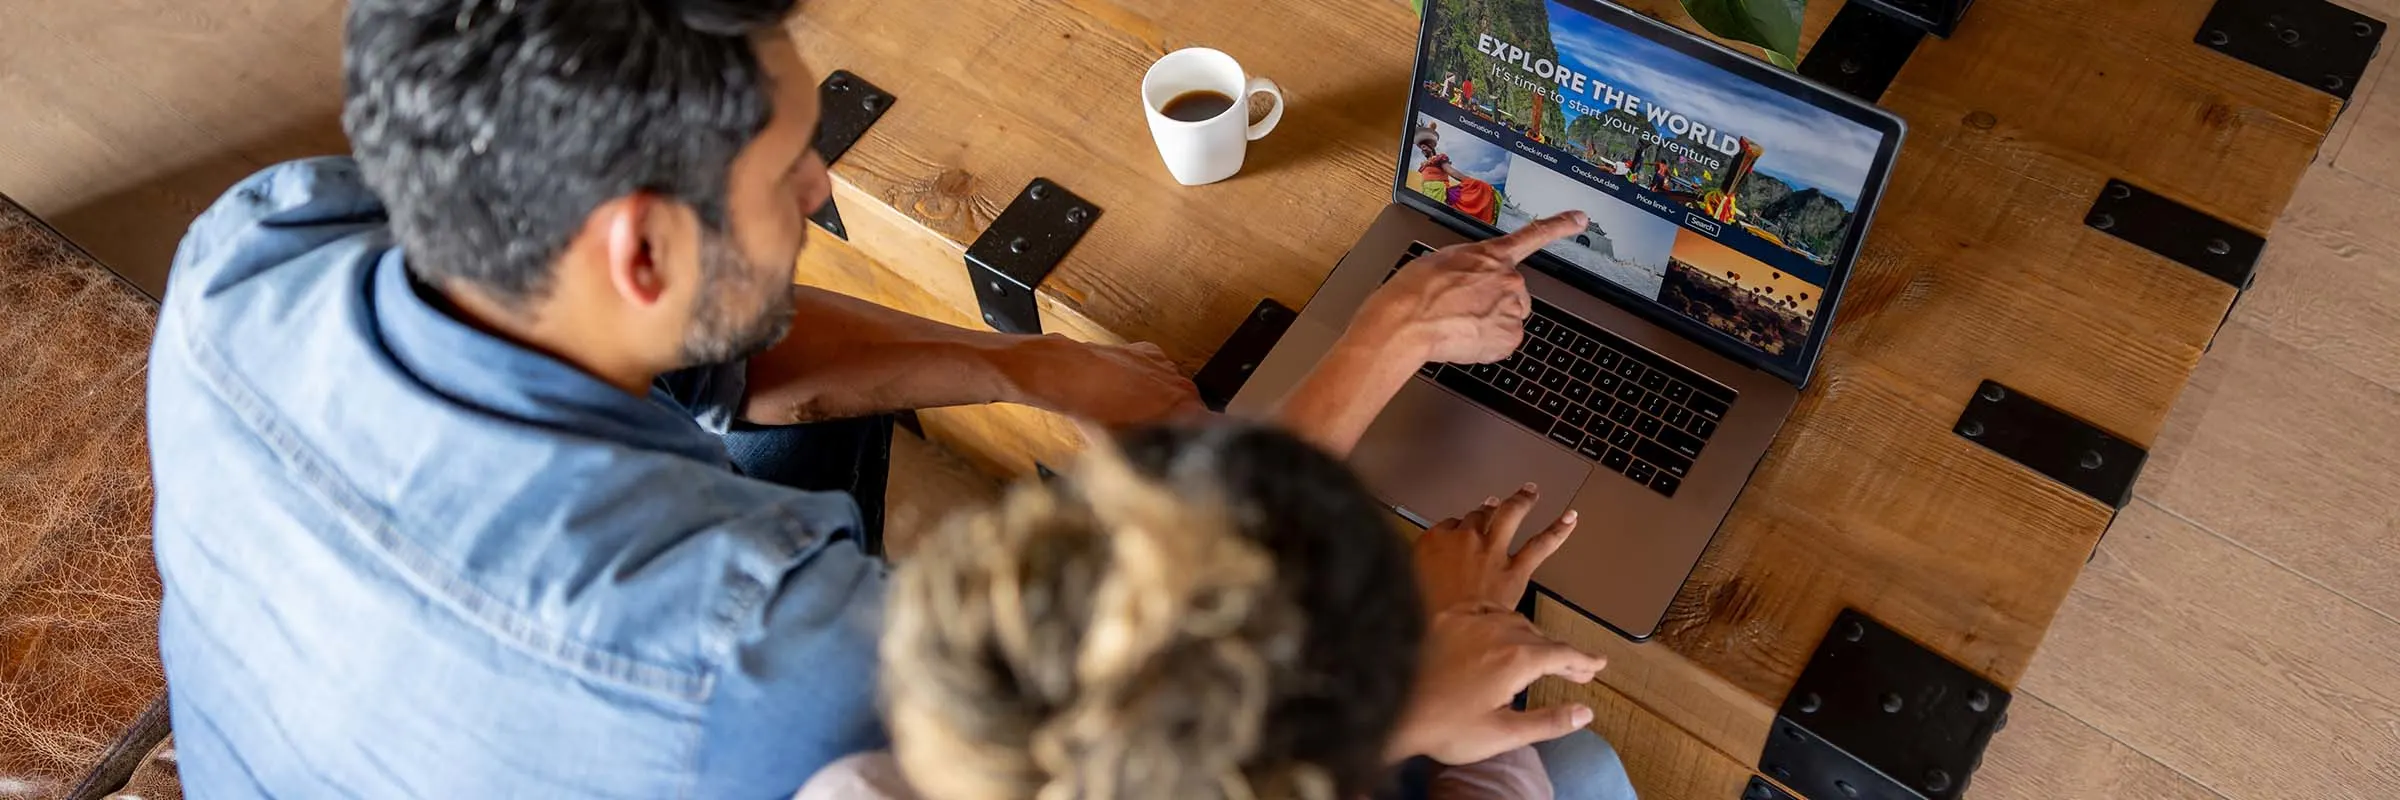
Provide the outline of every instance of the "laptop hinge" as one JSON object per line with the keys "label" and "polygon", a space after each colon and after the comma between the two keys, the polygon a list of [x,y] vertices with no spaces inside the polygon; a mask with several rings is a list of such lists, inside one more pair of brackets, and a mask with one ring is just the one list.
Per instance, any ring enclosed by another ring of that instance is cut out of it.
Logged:
{"label": "laptop hinge", "polygon": [[964,253],[964,265],[985,323],[994,329],[1008,333],[1037,334],[1042,332],[1036,296],[1037,288],[1100,217],[1103,209],[1043,177],[1033,179]]}
{"label": "laptop hinge", "polygon": [[[1993,734],[2004,725],[2010,692],[1854,609],[1841,611],[1780,708],[1761,753],[1759,770],[1798,796],[1812,798],[1891,798],[1913,800],[1950,800],[1962,796]],[[1753,779],[1744,798],[1774,798],[1782,789]]]}
{"label": "laptop hinge", "polygon": [[[828,167],[844,154],[890,107],[897,97],[845,70],[835,70],[820,83],[820,121],[811,144]],[[824,230],[846,241],[847,235],[834,200],[830,196],[810,218]]]}

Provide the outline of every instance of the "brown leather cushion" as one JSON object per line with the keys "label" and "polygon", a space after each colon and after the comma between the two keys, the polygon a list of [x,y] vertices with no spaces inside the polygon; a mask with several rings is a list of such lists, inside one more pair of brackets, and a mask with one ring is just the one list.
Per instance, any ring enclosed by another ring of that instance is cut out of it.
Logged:
{"label": "brown leather cushion", "polygon": [[0,197],[0,797],[51,797],[74,785],[115,738],[164,688],[155,645],[158,584],[149,538],[152,492],[144,439],[145,354],[157,316],[155,304],[6,199]]}

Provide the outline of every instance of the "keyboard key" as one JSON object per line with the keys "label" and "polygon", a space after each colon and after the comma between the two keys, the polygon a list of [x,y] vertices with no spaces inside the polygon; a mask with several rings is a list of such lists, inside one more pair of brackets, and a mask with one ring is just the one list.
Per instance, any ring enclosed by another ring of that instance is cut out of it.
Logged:
{"label": "keyboard key", "polygon": [[1691,387],[1687,384],[1680,382],[1673,382],[1667,386],[1664,392],[1668,398],[1678,403],[1682,403],[1688,400],[1692,393]]}
{"label": "keyboard key", "polygon": [[1428,362],[1419,368],[1418,373],[1427,377],[1432,377],[1437,374],[1443,365],[1435,362]]}
{"label": "keyboard key", "polygon": [[1694,397],[1687,402],[1694,412],[1713,421],[1721,422],[1729,408],[1727,404],[1715,398],[1696,393]]}
{"label": "keyboard key", "polygon": [[1513,372],[1500,372],[1491,382],[1495,387],[1507,392],[1515,392],[1523,382],[1522,377]]}
{"label": "keyboard key", "polygon": [[1539,316],[1530,316],[1525,326],[1525,330],[1529,338],[1539,338],[1545,336],[1551,329],[1553,325],[1552,320]]}
{"label": "keyboard key", "polygon": [[1598,368],[1590,362],[1577,359],[1568,369],[1569,374],[1577,380],[1589,382],[1598,374]]}
{"label": "keyboard key", "polygon": [[1488,382],[1494,379],[1501,369],[1495,364],[1478,364],[1470,368],[1469,372],[1473,377]]}
{"label": "keyboard key", "polygon": [[1576,335],[1563,325],[1557,325],[1542,337],[1553,343],[1562,347],[1570,346]]}
{"label": "keyboard key", "polygon": [[1518,387],[1513,394],[1520,400],[1530,403],[1538,403],[1546,393],[1538,384],[1527,382]]}
{"label": "keyboard key", "polygon": [[1601,417],[1607,414],[1615,407],[1616,403],[1607,397],[1595,394],[1585,404],[1592,409],[1594,416]]}
{"label": "keyboard key", "polygon": [[1556,416],[1562,416],[1569,404],[1564,396],[1554,392],[1543,394],[1537,405],[1546,413]]}
{"label": "keyboard key", "polygon": [[1645,370],[1640,364],[1630,359],[1626,359],[1617,365],[1617,373],[1628,381],[1638,381]]}
{"label": "keyboard key", "polygon": [[1584,428],[1589,435],[1595,440],[1602,439],[1612,434],[1615,428],[1614,424],[1608,421],[1605,417],[1596,414],[1591,416]]}
{"label": "keyboard key", "polygon": [[1571,384],[1567,372],[1555,369],[1549,369],[1536,381],[1545,388],[1554,391],[1558,391]]}
{"label": "keyboard key", "polygon": [[1638,385],[1628,382],[1621,385],[1614,394],[1615,398],[1628,404],[1639,404],[1647,394]]}
{"label": "keyboard key", "polygon": [[1625,471],[1625,475],[1636,482],[1646,484],[1657,474],[1658,470],[1648,463],[1636,460],[1632,462]]}
{"label": "keyboard key", "polygon": [[1593,360],[1604,369],[1612,369],[1619,363],[1622,358],[1621,354],[1613,350],[1603,348]]}
{"label": "keyboard key", "polygon": [[1575,364],[1577,360],[1572,353],[1564,349],[1554,349],[1550,355],[1545,359],[1545,363],[1554,368],[1565,369]]}
{"label": "keyboard key", "polygon": [[1571,400],[1578,402],[1584,402],[1591,396],[1591,390],[1588,384],[1569,382],[1563,390]]}
{"label": "keyboard key", "polygon": [[1656,418],[1646,415],[1640,415],[1632,425],[1643,435],[1653,437],[1658,436],[1664,425]]}
{"label": "keyboard key", "polygon": [[1494,386],[1475,381],[1456,371],[1445,370],[1436,381],[1476,403],[1497,412],[1521,425],[1537,430],[1546,430],[1551,423],[1549,418],[1532,405],[1518,400]]}
{"label": "keyboard key", "polygon": [[1664,430],[1656,437],[1661,445],[1688,458],[1696,458],[1702,450],[1703,441],[1679,430],[1669,428]]}
{"label": "keyboard key", "polygon": [[1548,369],[1537,363],[1528,362],[1518,366],[1515,371],[1523,378],[1528,381],[1538,381]]}
{"label": "keyboard key", "polygon": [[1562,421],[1574,427],[1581,428],[1590,420],[1591,414],[1588,408],[1580,405],[1570,405],[1561,416]]}
{"label": "keyboard key", "polygon": [[1608,440],[1611,445],[1622,448],[1629,448],[1633,446],[1640,440],[1637,432],[1629,427],[1618,427],[1610,433]]}
{"label": "keyboard key", "polygon": [[1599,350],[1598,344],[1591,339],[1579,336],[1569,348],[1576,356],[1588,359],[1594,357]]}
{"label": "keyboard key", "polygon": [[1629,404],[1619,403],[1611,411],[1608,417],[1618,423],[1629,425],[1641,417],[1637,408]]}
{"label": "keyboard key", "polygon": [[1663,420],[1671,426],[1679,429],[1687,426],[1693,418],[1692,414],[1687,408],[1680,406],[1669,406],[1661,416]]}
{"label": "keyboard key", "polygon": [[1651,441],[1641,441],[1635,447],[1632,452],[1639,458],[1656,466],[1661,470],[1682,477],[1687,477],[1692,462],[1687,458],[1670,451],[1669,449]]}
{"label": "keyboard key", "polygon": [[1602,394],[1613,394],[1625,381],[1613,372],[1603,371],[1590,381]]}
{"label": "keyboard key", "polygon": [[1639,383],[1646,389],[1654,391],[1663,391],[1670,382],[1665,373],[1655,370],[1649,370],[1639,377]]}
{"label": "keyboard key", "polygon": [[1587,436],[1577,448],[1578,453],[1589,459],[1596,460],[1603,458],[1607,447],[1598,436]]}
{"label": "keyboard key", "polygon": [[1639,405],[1644,412],[1654,415],[1661,415],[1671,406],[1663,395],[1653,394],[1647,394],[1641,401]]}
{"label": "keyboard key", "polygon": [[1513,352],[1507,357],[1496,363],[1496,368],[1503,370],[1512,370],[1524,363],[1525,359],[1521,350]]}
{"label": "keyboard key", "polygon": [[1553,440],[1571,449],[1580,445],[1585,437],[1581,429],[1561,421],[1553,425],[1548,435]]}
{"label": "keyboard key", "polygon": [[1716,423],[1704,417],[1696,417],[1687,429],[1698,438],[1705,440],[1712,436],[1717,427]]}
{"label": "keyboard key", "polygon": [[1552,345],[1544,340],[1533,338],[1527,338],[1519,350],[1526,358],[1532,361],[1540,361],[1546,359],[1554,349]]}
{"label": "keyboard key", "polygon": [[1631,464],[1631,457],[1625,450],[1611,448],[1601,459],[1602,465],[1621,473]]}
{"label": "keyboard key", "polygon": [[1650,486],[1653,490],[1667,497],[1673,497],[1680,485],[1680,479],[1676,476],[1663,472],[1652,479]]}

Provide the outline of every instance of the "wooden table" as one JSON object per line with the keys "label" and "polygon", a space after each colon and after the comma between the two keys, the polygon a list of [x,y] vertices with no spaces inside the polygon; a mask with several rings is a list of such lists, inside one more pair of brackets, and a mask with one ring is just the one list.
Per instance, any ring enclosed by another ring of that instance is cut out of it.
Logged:
{"label": "wooden table", "polygon": [[[1612,657],[1613,665],[1592,688],[1543,685],[1537,695],[1591,702],[1647,798],[1734,798],[1753,773],[1776,710],[1838,611],[1855,607],[2005,687],[2015,685],[2114,510],[1951,432],[1981,380],[1998,380],[2147,447],[2237,295],[2236,288],[2083,224],[2106,180],[2125,179],[2256,233],[2269,229],[2341,108],[2333,97],[2192,44],[2208,0],[1978,0],[1953,39],[1925,41],[1880,101],[1912,128],[1812,385],[1652,643],[1635,646],[1553,606],[1542,623]],[[1387,199],[1414,49],[1415,16],[1393,0],[984,0],[809,0],[790,26],[815,68],[853,70],[900,99],[833,168],[848,246],[822,236],[800,261],[799,279],[959,324],[978,324],[961,253],[1032,177],[1047,177],[1106,207],[1105,217],[1039,289],[1046,329],[1096,341],[1152,340],[1196,369],[1264,296],[1298,309]],[[1205,187],[1177,187],[1159,164],[1137,104],[1139,77],[1159,54],[1195,43],[1224,49],[1283,85],[1291,110],[1237,178]],[[997,472],[1020,472],[1071,447],[1064,423],[1023,408],[927,412],[931,434]],[[1674,0],[1632,0],[1633,9],[1693,29]],[[1813,44],[1841,3],[1816,0],[1802,42]]]}

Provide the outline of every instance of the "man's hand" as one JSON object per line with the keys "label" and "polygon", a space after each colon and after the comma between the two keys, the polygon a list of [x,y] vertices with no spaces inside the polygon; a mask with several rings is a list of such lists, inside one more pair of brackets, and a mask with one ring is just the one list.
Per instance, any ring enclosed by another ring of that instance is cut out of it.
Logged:
{"label": "man's hand", "polygon": [[1082,343],[1054,334],[1024,343],[1023,356],[1009,372],[1024,403],[1107,426],[1111,426],[1180,419],[1206,412],[1195,386],[1155,344],[1143,343],[1119,346]]}
{"label": "man's hand", "polygon": [[1605,658],[1589,655],[1547,637],[1525,618],[1497,605],[1474,603],[1452,607],[1433,617],[1416,688],[1387,754],[1393,762],[1417,754],[1451,765],[1474,763],[1516,748],[1566,735],[1591,723],[1593,711],[1576,704],[1520,712],[1509,707],[1513,697],[1545,674],[1587,684],[1606,666]]}
{"label": "man's hand", "polygon": [[1538,488],[1530,482],[1504,500],[1494,498],[1462,517],[1446,519],[1424,532],[1414,543],[1414,560],[1429,614],[1465,603],[1485,603],[1509,608],[1520,602],[1536,569],[1562,546],[1574,530],[1578,516],[1572,509],[1526,542],[1512,557],[1507,548],[1538,498]]}
{"label": "man's hand", "polygon": [[1530,313],[1530,299],[1517,265],[1543,246],[1585,230],[1589,218],[1578,210],[1539,219],[1506,236],[1443,248],[1412,261],[1370,297],[1355,318],[1352,327],[1369,326],[1378,340],[1410,344],[1403,357],[1417,362],[1408,365],[1411,370],[1423,362],[1488,363],[1508,356],[1521,340],[1525,318]]}

